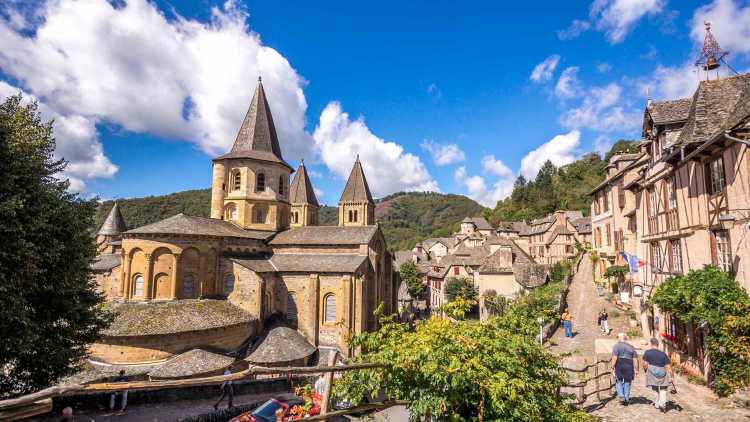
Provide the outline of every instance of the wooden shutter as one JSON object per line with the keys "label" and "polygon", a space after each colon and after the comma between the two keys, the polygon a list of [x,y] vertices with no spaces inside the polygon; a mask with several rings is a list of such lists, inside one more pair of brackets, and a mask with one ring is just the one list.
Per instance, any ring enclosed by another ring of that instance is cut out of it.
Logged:
{"label": "wooden shutter", "polygon": [[297,308],[295,294],[293,293],[289,293],[287,303],[287,319],[290,321],[297,321]]}

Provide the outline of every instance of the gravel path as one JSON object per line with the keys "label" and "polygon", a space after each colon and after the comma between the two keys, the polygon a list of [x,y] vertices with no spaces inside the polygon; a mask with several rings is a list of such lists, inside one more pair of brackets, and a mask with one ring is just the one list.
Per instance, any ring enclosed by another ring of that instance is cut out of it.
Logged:
{"label": "gravel path", "polygon": [[[602,401],[597,400],[594,394],[582,405],[584,409],[593,415],[600,417],[602,421],[632,421],[636,420],[653,421],[750,421],[750,411],[734,406],[730,400],[718,398],[707,388],[688,383],[684,378],[678,376],[674,379],[679,394],[669,396],[669,411],[664,415],[652,405],[653,393],[645,385],[645,376],[640,372],[632,384],[631,405],[623,406],[606,391],[601,394]],[[557,331],[550,342],[550,350],[563,356],[562,362],[565,367],[580,368],[595,361],[597,338],[599,345],[600,358],[608,358],[608,354],[601,354],[602,348],[614,341],[618,332],[627,332],[630,326],[626,313],[596,294],[592,272],[592,263],[585,256],[574,279],[567,298],[569,309],[573,317],[574,338],[565,338],[562,328]],[[598,313],[602,308],[606,308],[610,316],[609,320],[612,333],[608,336],[601,332],[596,323]],[[645,339],[632,339],[630,343],[640,348],[644,347]],[[601,379],[602,388],[609,385],[609,380],[605,377]],[[587,393],[595,390],[592,381],[586,388]],[[571,376],[571,382],[578,382],[575,376]],[[600,370],[604,370],[603,364]]]}

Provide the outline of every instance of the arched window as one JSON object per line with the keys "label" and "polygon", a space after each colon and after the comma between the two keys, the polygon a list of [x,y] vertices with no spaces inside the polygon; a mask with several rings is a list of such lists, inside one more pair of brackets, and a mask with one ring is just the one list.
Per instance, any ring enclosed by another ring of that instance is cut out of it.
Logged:
{"label": "arched window", "polygon": [[256,178],[256,192],[264,192],[265,190],[265,177],[264,173],[258,173],[257,177]]}
{"label": "arched window", "polygon": [[324,296],[324,322],[328,323],[332,323],[336,321],[336,298],[334,294],[330,293]]}
{"label": "arched window", "polygon": [[241,172],[238,170],[234,170],[233,173],[232,183],[232,187],[234,191],[239,191],[241,187]]}
{"label": "arched window", "polygon": [[348,213],[348,222],[353,222],[353,211],[349,210]]}
{"label": "arched window", "polygon": [[237,210],[236,206],[232,203],[231,203],[226,206],[225,213],[225,220],[231,221],[235,221],[236,222],[238,218],[237,214]]}
{"label": "arched window", "polygon": [[278,191],[279,195],[284,195],[284,179],[283,175],[279,177],[279,187]]}
{"label": "arched window", "polygon": [[357,222],[358,220],[358,211],[356,210],[354,210],[354,220],[352,221]]}
{"label": "arched window", "polygon": [[134,290],[133,295],[137,297],[143,297],[144,295],[144,279],[142,275],[138,274],[134,277]]}
{"label": "arched window", "polygon": [[234,286],[234,282],[235,282],[233,274],[229,273],[225,275],[224,282],[224,293],[226,294],[230,294],[233,290]]}
{"label": "arched window", "polygon": [[292,321],[297,321],[297,311],[296,298],[295,293],[289,293],[287,300],[287,320]]}
{"label": "arched window", "polygon": [[260,224],[264,224],[266,219],[266,213],[265,209],[261,208],[254,210],[254,219],[253,223]]}
{"label": "arched window", "polygon": [[191,273],[187,273],[183,278],[183,283],[182,288],[183,296],[188,297],[193,297],[195,293],[195,276]]}

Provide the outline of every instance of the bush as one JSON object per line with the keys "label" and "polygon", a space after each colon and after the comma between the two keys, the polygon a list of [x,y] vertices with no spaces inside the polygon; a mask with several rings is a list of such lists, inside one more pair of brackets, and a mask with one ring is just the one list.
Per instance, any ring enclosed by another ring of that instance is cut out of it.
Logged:
{"label": "bush", "polygon": [[452,302],[455,298],[460,297],[466,300],[473,301],[477,301],[478,291],[475,287],[472,279],[465,277],[451,277],[446,280],[444,290],[445,295],[448,302]]}
{"label": "bush", "polygon": [[553,282],[560,282],[564,280],[571,272],[571,263],[566,260],[564,261],[559,261],[553,265],[550,271],[550,277]]}
{"label": "bush", "polygon": [[413,262],[407,262],[402,264],[399,270],[400,277],[403,282],[406,283],[409,294],[412,298],[417,299],[421,298],[424,294],[426,290],[424,283],[417,267]]}

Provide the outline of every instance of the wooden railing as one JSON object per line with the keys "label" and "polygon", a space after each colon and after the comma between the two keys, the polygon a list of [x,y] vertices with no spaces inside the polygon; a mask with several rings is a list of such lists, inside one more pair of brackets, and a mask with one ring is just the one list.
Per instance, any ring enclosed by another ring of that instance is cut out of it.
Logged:
{"label": "wooden railing", "polygon": [[676,230],[679,228],[678,213],[676,208],[673,208],[665,212],[666,224],[667,230]]}
{"label": "wooden railing", "polygon": [[648,219],[648,224],[649,234],[655,234],[659,232],[658,215],[654,216],[649,216]]}

